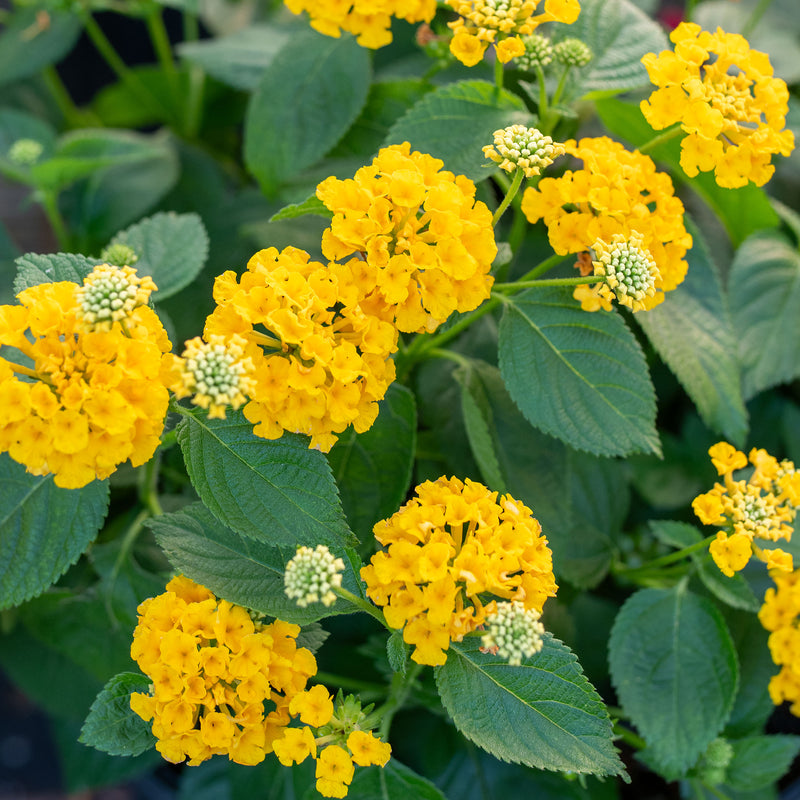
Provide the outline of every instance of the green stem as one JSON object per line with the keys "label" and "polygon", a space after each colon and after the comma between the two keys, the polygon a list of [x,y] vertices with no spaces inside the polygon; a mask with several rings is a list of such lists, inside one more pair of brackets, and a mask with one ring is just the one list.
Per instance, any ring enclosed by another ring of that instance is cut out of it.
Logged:
{"label": "green stem", "polygon": [[498,90],[503,89],[504,71],[504,65],[497,56],[495,52],[494,74],[495,78],[495,82]]}
{"label": "green stem", "polygon": [[380,714],[381,718],[379,733],[380,738],[385,741],[388,735],[394,715],[400,710],[407,700],[416,679],[422,669],[422,665],[414,663],[404,675],[398,672],[393,674],[389,690],[389,696],[385,704],[376,710],[375,714]]}
{"label": "green stem", "polygon": [[619,567],[614,570],[616,574],[627,576],[632,574],[651,570],[672,564],[682,560],[692,554],[706,548],[712,542],[716,539],[716,534],[712,534],[699,542],[650,561],[637,567]]}
{"label": "green stem", "polygon": [[78,128],[103,125],[101,121],[94,113],[87,111],[83,111],[77,107],[55,68],[50,64],[42,70],[42,78],[69,128]]}
{"label": "green stem", "polygon": [[516,195],[525,177],[523,169],[517,168],[514,174],[513,179],[509,188],[493,216],[492,223],[493,227],[496,227],[497,223]]}
{"label": "green stem", "polygon": [[178,75],[172,53],[171,46],[164,22],[161,7],[154,3],[147,11],[145,18],[149,34],[157,57],[168,83],[172,100],[176,108],[181,104],[181,94]]}
{"label": "green stem", "polygon": [[454,351],[441,348],[434,348],[426,352],[429,357],[436,358],[440,358],[452,361],[462,367],[469,368],[470,364],[469,359]]}
{"label": "green stem", "polygon": [[549,112],[549,107],[547,95],[545,76],[543,68],[540,64],[536,64],[536,71],[539,84],[539,109],[538,107],[539,124],[542,125]]}
{"label": "green stem", "polygon": [[684,16],[685,21],[691,22],[695,7],[696,7],[698,0],[687,0]]}
{"label": "green stem", "polygon": [[158,497],[157,486],[159,473],[158,469],[160,458],[160,454],[158,451],[144,466],[141,473],[138,487],[140,500],[148,511],[149,515],[155,516],[159,516],[164,513]]}
{"label": "green stem", "polygon": [[152,515],[148,508],[144,508],[136,516],[123,537],[118,554],[115,560],[104,591],[105,595],[105,607],[110,619],[114,622],[115,628],[118,621],[112,607],[112,601],[114,585],[125,561],[128,557],[142,528],[145,521]]}
{"label": "green stem", "polygon": [[572,65],[568,64],[565,66],[556,89],[551,100],[551,105],[553,106],[557,105],[560,100],[566,86],[567,79]]}
{"label": "green stem", "polygon": [[322,671],[318,671],[313,678],[318,682],[352,691],[373,693],[382,696],[386,695],[387,691],[387,687],[383,684],[373,683],[331,673]]}
{"label": "green stem", "polygon": [[642,738],[626,727],[617,723],[613,727],[613,733],[620,738],[620,739],[638,750],[644,749],[647,745],[643,738]]}
{"label": "green stem", "polygon": [[38,194],[39,199],[58,242],[59,248],[64,252],[69,252],[71,239],[65,222],[58,207],[58,199],[56,193],[51,190],[42,189]]}
{"label": "green stem", "polygon": [[532,280],[549,271],[562,262],[566,257],[567,255],[553,254],[521,277],[520,281],[527,281]]}
{"label": "green stem", "polygon": [[197,138],[201,126],[202,118],[203,102],[205,87],[205,73],[199,65],[193,64],[189,69],[189,89],[186,104],[185,127],[185,133],[187,137],[192,139]]}
{"label": "green stem", "polygon": [[372,616],[377,620],[388,630],[393,633],[394,629],[389,626],[380,610],[370,602],[357,596],[349,591],[341,587],[335,587],[331,590],[338,596],[346,600],[356,607]]}
{"label": "green stem", "polygon": [[637,148],[640,153],[645,153],[662,144],[669,141],[683,133],[680,123],[676,123],[676,125],[667,129],[647,142],[643,145]]}
{"label": "green stem", "polygon": [[750,15],[743,27],[741,33],[746,39],[750,36],[764,14],[771,4],[772,0],[760,0],[760,1]]}
{"label": "green stem", "polygon": [[729,795],[726,794],[717,788],[713,786],[707,784],[703,784],[703,788],[710,793],[720,800],[731,800]]}
{"label": "green stem", "polygon": [[511,291],[518,289],[536,287],[565,286],[571,286],[598,283],[605,280],[604,276],[588,276],[571,278],[519,281],[508,283],[495,283],[492,290]]}

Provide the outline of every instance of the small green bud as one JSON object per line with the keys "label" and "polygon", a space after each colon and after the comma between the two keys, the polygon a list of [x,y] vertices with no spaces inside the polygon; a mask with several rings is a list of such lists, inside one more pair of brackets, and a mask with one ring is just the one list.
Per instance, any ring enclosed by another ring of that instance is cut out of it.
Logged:
{"label": "small green bud", "polygon": [[8,152],[8,158],[15,164],[22,166],[30,166],[36,163],[43,153],[44,147],[39,141],[27,138],[15,140]]}
{"label": "small green bud", "polygon": [[549,38],[538,34],[532,34],[521,38],[525,48],[525,52],[516,58],[516,66],[521,69],[528,71],[533,71],[538,66],[542,67],[546,66],[552,62],[554,54],[554,48]]}
{"label": "small green bud", "polygon": [[305,546],[298,547],[296,555],[287,563],[284,578],[285,592],[288,597],[295,600],[298,606],[305,607],[314,602],[322,602],[326,607],[335,604],[336,596],[332,588],[340,587],[344,568],[344,560],[335,557],[325,545],[318,545],[315,549]]}
{"label": "small green bud", "polygon": [[485,625],[488,632],[481,637],[481,649],[492,653],[506,659],[509,665],[520,665],[523,658],[530,657],[542,649],[545,630],[539,619],[541,614],[534,609],[526,609],[521,601],[514,601],[497,603],[496,612],[486,618]]}
{"label": "small green bud", "polygon": [[733,747],[730,742],[723,738],[718,737],[709,744],[704,754],[703,759],[705,763],[710,767],[724,769],[729,765],[734,753]]}
{"label": "small green bud", "polygon": [[563,64],[570,66],[579,67],[584,66],[590,62],[593,56],[592,50],[581,40],[574,38],[567,38],[554,45],[554,54],[556,59]]}
{"label": "small green bud", "polygon": [[100,256],[101,260],[109,264],[120,267],[127,266],[132,266],[140,259],[133,248],[126,244],[120,243],[111,243],[105,247]]}

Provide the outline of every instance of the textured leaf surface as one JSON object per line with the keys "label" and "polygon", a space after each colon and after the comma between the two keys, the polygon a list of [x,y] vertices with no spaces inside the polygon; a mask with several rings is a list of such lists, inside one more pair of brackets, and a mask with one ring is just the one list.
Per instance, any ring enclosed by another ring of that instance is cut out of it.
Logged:
{"label": "textured leaf surface", "polygon": [[343,508],[352,529],[362,542],[373,543],[372,528],[376,522],[393,514],[404,500],[410,484],[416,444],[416,409],[413,392],[398,384],[393,384],[380,404],[380,410],[376,421],[368,431],[358,435],[349,427],[330,452],[328,457],[341,497]]}
{"label": "textured leaf surface", "polygon": [[370,79],[370,65],[368,53],[348,34],[335,39],[310,31],[304,31],[295,35],[285,44],[264,73],[250,103],[245,124],[245,162],[266,193],[271,195],[281,183],[315,162],[334,146],[358,115],[366,100]]}
{"label": "textured leaf surface", "polygon": [[78,491],[56,487],[51,476],[35,476],[26,472],[25,467],[13,461],[5,452],[0,457],[0,593],[0,609],[16,605],[42,592],[55,582],[84,552],[102,525],[107,511],[109,492],[107,482],[95,481]]}
{"label": "textured leaf surface", "polygon": [[792,735],[766,735],[750,737],[732,742],[734,753],[726,772],[725,784],[739,791],[754,791],[772,784],[786,773],[800,750],[800,736]]}
{"label": "textured leaf surface", "polygon": [[204,265],[208,255],[209,239],[202,221],[196,213],[176,214],[172,212],[161,212],[132,226],[114,237],[112,243],[128,244],[134,250],[139,258],[135,265],[138,275],[151,275],[158,288],[156,300],[161,301],[183,289],[195,279]]}
{"label": "textured leaf surface", "polygon": [[755,613],[760,609],[763,601],[758,599],[750,586],[742,575],[737,573],[730,577],[725,576],[714,562],[708,552],[693,555],[693,560],[697,566],[698,574],[704,586],[720,601],[732,607]]}
{"label": "textured leaf surface", "polygon": [[550,287],[528,290],[507,299],[500,327],[499,352],[501,372],[512,397],[529,421],[544,432],[561,439],[574,448],[600,455],[624,455],[635,452],[661,452],[655,425],[655,397],[644,356],[634,336],[617,313],[588,314],[574,301],[568,288]]}
{"label": "textured leaf surface", "polygon": [[494,85],[483,81],[465,81],[448,85],[427,94],[393,125],[384,144],[396,144],[409,141],[413,150],[430,154],[443,160],[446,168],[457,174],[463,174],[475,181],[483,180],[497,168],[483,157],[481,147],[492,141],[492,132],[516,123],[531,125],[534,118],[526,111],[521,99],[504,90],[498,91]]}
{"label": "textured leaf surface", "polygon": [[14,292],[18,293],[28,288],[44,283],[67,281],[82,284],[83,280],[100,261],[77,254],[58,253],[54,254],[44,254],[28,253],[16,259],[17,275],[14,281]]}
{"label": "textured leaf surface", "polygon": [[182,449],[189,477],[202,500],[218,519],[236,532],[272,546],[325,545],[342,547],[356,542],[344,518],[335,483],[325,457],[318,451],[308,449],[306,437],[286,433],[278,440],[270,441],[257,437],[242,412],[228,412],[227,420],[209,420],[204,412],[195,411],[185,415],[178,428],[178,440]]}
{"label": "textured leaf surface", "polygon": [[547,634],[542,651],[518,666],[510,666],[501,658],[481,653],[479,640],[472,638],[460,643],[451,643],[446,663],[436,669],[437,688],[445,708],[459,730],[480,747],[500,759],[543,769],[602,775],[624,775],[625,771],[612,742],[612,732],[607,710],[594,689],[585,677],[573,653],[562,643]]}
{"label": "textured leaf surface", "polygon": [[628,599],[617,616],[610,640],[610,662],[611,676],[624,711],[647,742],[648,749],[667,774],[684,774],[722,729],[731,711],[737,688],[738,664],[732,640],[722,617],[710,602],[687,591],[683,583],[670,590],[652,589],[641,590]]}
{"label": "textured leaf surface", "polygon": [[[224,526],[200,503],[194,503],[179,511],[150,519],[147,524],[153,531],[158,541],[174,568],[229,601],[287,621],[303,625],[334,614],[352,612],[352,607],[340,599],[330,609],[318,603],[302,609],[284,593],[283,577],[286,563],[295,555],[295,549],[274,547],[242,537]],[[343,585],[358,596],[361,592],[353,564],[345,557],[346,570]]]}
{"label": "textured leaf surface", "polygon": [[774,232],[762,231],[748,238],[736,252],[729,279],[729,287],[732,319],[739,338],[739,352],[743,373],[743,389],[746,399],[776,384],[790,381],[800,374],[800,313],[800,254],[783,235]]}
{"label": "textured leaf surface", "polygon": [[138,756],[154,745],[156,740],[150,730],[150,725],[133,712],[130,707],[130,695],[135,692],[147,693],[151,683],[150,677],[135,673],[122,673],[110,679],[98,696],[92,706],[81,731],[80,741],[86,744],[111,755],[124,756]]}
{"label": "textured leaf surface", "polygon": [[333,215],[331,211],[314,194],[309,197],[300,203],[292,204],[286,206],[276,213],[270,218],[269,222],[274,222],[288,219],[292,219],[310,214],[326,217],[330,219]]}
{"label": "textured leaf surface", "polygon": [[706,425],[741,447],[747,432],[747,414],[741,394],[740,368],[736,354],[737,342],[717,270],[697,229],[689,226],[695,243],[687,255],[689,270],[683,283],[665,295],[665,301],[652,310],[635,314],[634,318],[640,325],[653,345],[691,397]]}
{"label": "textured leaf surface", "polygon": [[593,55],[592,61],[584,68],[578,71],[577,81],[582,95],[591,91],[621,91],[649,84],[649,77],[641,61],[642,56],[649,52],[659,52],[669,47],[669,43],[660,25],[628,0],[582,0],[580,14],[576,22],[569,25],[558,24],[553,26],[553,38],[575,37],[583,41],[591,48]]}
{"label": "textured leaf surface", "polygon": [[347,795],[352,800],[411,800],[446,800],[445,796],[429,781],[393,758],[383,768],[375,766],[357,769]]}
{"label": "textured leaf surface", "polygon": [[270,25],[251,24],[231,35],[193,42],[185,42],[177,46],[177,51],[181,57],[202,67],[204,71],[221,82],[238,89],[252,91],[256,89],[266,69],[289,38],[288,34]]}

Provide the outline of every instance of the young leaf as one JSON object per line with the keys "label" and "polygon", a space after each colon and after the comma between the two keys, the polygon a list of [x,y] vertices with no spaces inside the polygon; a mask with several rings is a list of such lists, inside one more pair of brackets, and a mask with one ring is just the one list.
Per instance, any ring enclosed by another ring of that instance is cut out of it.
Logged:
{"label": "young leaf", "polygon": [[[152,518],[147,523],[174,568],[229,601],[284,620],[303,625],[325,617],[354,611],[351,606],[339,598],[330,609],[317,602],[303,609],[285,595],[283,579],[286,564],[295,554],[295,549],[274,547],[261,542],[245,539],[224,526],[200,503],[193,503],[178,511]],[[342,585],[360,596],[360,582],[350,559],[345,559],[346,568]]]}
{"label": "young leaf", "polygon": [[150,275],[158,287],[157,300],[161,301],[175,294],[192,282],[202,269],[208,255],[209,239],[202,221],[198,215],[193,213],[179,215],[172,212],[161,212],[118,233],[110,243],[130,245],[138,257],[135,267],[139,275]]}
{"label": "young leaf", "polygon": [[334,480],[325,457],[318,451],[308,449],[306,437],[286,433],[278,440],[270,441],[257,437],[241,411],[230,412],[225,420],[210,420],[203,411],[186,412],[176,431],[191,481],[204,503],[220,521],[238,533],[269,545],[290,547],[323,544],[340,548],[355,544],[356,540],[346,523]]}
{"label": "young leaf", "polygon": [[0,485],[2,489],[0,503],[0,609],[16,605],[46,590],[79,558],[97,534],[106,516],[109,498],[108,481],[95,481],[80,490],[63,489],[55,486],[52,475],[37,476],[27,473],[25,467],[13,461],[5,452],[0,457]]}
{"label": "young leaf", "polygon": [[393,514],[405,498],[410,484],[416,445],[416,407],[413,393],[405,387],[393,383],[380,405],[380,410],[375,424],[366,432],[358,435],[350,428],[343,433],[328,455],[329,460],[341,497],[344,510],[351,527],[361,541],[373,546],[374,540],[372,529],[375,523]]}
{"label": "young leaf", "polygon": [[42,254],[28,253],[16,259],[17,275],[14,281],[14,292],[18,293],[28,288],[44,283],[67,281],[82,284],[84,279],[100,261],[77,254],[58,253],[54,254]]}
{"label": "young leaf", "polygon": [[707,553],[694,554],[692,558],[697,567],[698,575],[704,586],[720,601],[732,607],[755,613],[760,609],[762,602],[757,598],[749,584],[742,575],[737,573],[730,577],[724,575]]}
{"label": "young leaf", "polygon": [[688,225],[695,243],[687,255],[689,270],[683,283],[665,295],[664,302],[652,310],[635,314],[634,318],[640,325],[653,345],[689,394],[707,426],[725,436],[727,440],[742,445],[747,431],[747,414],[741,394],[740,368],[736,356],[737,341],[717,271],[699,231],[692,225]]}
{"label": "young leaf", "polygon": [[609,657],[612,680],[617,690],[624,711],[647,742],[648,748],[670,778],[684,774],[722,729],[731,711],[738,682],[738,663],[732,641],[722,616],[710,602],[689,592],[683,582],[670,590],[654,589],[641,590],[628,599],[617,616],[611,636]]}
{"label": "young leaf", "polygon": [[725,784],[738,791],[754,791],[772,784],[785,774],[800,751],[800,736],[792,735],[766,735],[749,737],[733,742],[734,755],[726,771]]}
{"label": "young leaf", "polygon": [[797,312],[800,302],[800,254],[781,233],[762,230],[748,238],[737,251],[732,265],[728,284],[734,329],[738,332],[739,356],[742,363],[744,396],[749,399],[759,392],[777,384],[791,381],[800,374],[800,362],[796,354],[800,351],[800,316]]}
{"label": "young leaf", "polygon": [[270,218],[268,222],[274,222],[289,219],[293,219],[310,214],[325,217],[331,219],[333,216],[332,212],[313,194],[300,203],[291,204],[284,207]]}
{"label": "young leaf", "polygon": [[274,194],[281,184],[318,160],[332,148],[357,117],[365,103],[370,81],[370,62],[366,50],[358,45],[351,34],[332,39],[312,31],[304,31],[293,36],[280,50],[263,74],[257,89],[251,99],[245,123],[245,162],[267,195]]}
{"label": "young leaf", "polygon": [[576,449],[607,456],[644,452],[661,453],[655,425],[655,396],[644,356],[638,342],[617,313],[585,313],[572,298],[569,288],[546,287],[525,291],[506,299],[500,326],[499,351],[500,369],[510,394],[528,420],[542,431],[562,440]]}
{"label": "young leaf", "polygon": [[149,724],[130,709],[130,694],[137,692],[148,693],[151,682],[149,677],[136,673],[122,673],[110,679],[93,703],[82,729],[79,741],[111,755],[122,756],[137,756],[144,752],[155,744],[155,738],[151,732]]}
{"label": "young leaf", "polygon": [[443,160],[447,169],[476,181],[488,178],[497,167],[483,156],[481,148],[491,143],[493,131],[514,124],[533,125],[533,118],[519,98],[484,81],[464,81],[447,85],[427,94],[391,127],[384,145],[410,141],[412,149],[427,153]]}
{"label": "young leaf", "polygon": [[600,775],[625,775],[625,770],[614,747],[611,724],[605,707],[594,689],[585,677],[575,656],[568,647],[548,634],[545,638],[543,650],[519,666],[510,666],[501,658],[481,653],[479,640],[470,638],[461,643],[451,642],[445,665],[436,669],[436,683],[445,708],[459,730],[477,745],[500,759],[543,769]]}
{"label": "young leaf", "polygon": [[447,800],[436,786],[393,758],[383,767],[372,766],[365,768],[358,768],[346,796],[352,800],[420,800]]}

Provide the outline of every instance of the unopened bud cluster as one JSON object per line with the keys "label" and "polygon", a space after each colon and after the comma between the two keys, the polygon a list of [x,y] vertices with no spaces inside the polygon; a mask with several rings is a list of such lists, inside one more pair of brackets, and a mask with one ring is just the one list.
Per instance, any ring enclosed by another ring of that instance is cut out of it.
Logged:
{"label": "unopened bud cluster", "polygon": [[341,587],[344,564],[343,559],[335,557],[325,545],[319,545],[315,548],[304,546],[299,547],[295,556],[287,564],[284,577],[285,592],[288,597],[295,600],[298,606],[305,607],[314,602],[321,602],[326,606],[332,606],[337,598],[332,589]]}
{"label": "unopened bud cluster", "polygon": [[557,61],[567,66],[580,67],[584,66],[590,62],[593,56],[592,50],[582,41],[576,38],[567,38],[554,45],[554,55]]}
{"label": "unopened bud cluster", "polygon": [[482,648],[507,660],[510,665],[520,665],[523,658],[531,657],[542,649],[545,630],[540,620],[540,613],[535,609],[526,609],[521,601],[498,602],[495,614],[486,618],[487,631],[481,638]]}
{"label": "unopened bud cluster", "polygon": [[593,263],[595,274],[605,276],[605,284],[599,292],[610,299],[613,295],[620,304],[627,306],[635,311],[643,307],[642,302],[646,296],[655,296],[655,282],[660,276],[659,270],[649,251],[644,248],[642,236],[635,232],[628,240],[621,234],[615,234],[610,244],[598,239],[593,246],[596,259]]}
{"label": "unopened bud cluster", "polygon": [[518,68],[529,71],[533,70],[537,67],[545,67],[553,61],[554,53],[554,48],[552,42],[548,37],[535,33],[521,38],[525,48],[525,52],[517,57],[517,63]]}
{"label": "unopened bud cluster", "polygon": [[100,258],[105,262],[109,264],[121,267],[126,266],[132,266],[140,259],[133,248],[126,244],[120,243],[112,243],[102,250]]}
{"label": "unopened bud cluster", "polygon": [[157,288],[149,276],[138,277],[135,270],[128,266],[118,267],[106,263],[96,267],[84,280],[84,284],[75,293],[83,322],[92,328],[109,329],[114,322],[123,320],[131,315],[136,308],[147,304],[151,292]]}
{"label": "unopened bud cluster", "polygon": [[15,141],[8,150],[8,158],[11,162],[20,166],[30,166],[36,163],[41,156],[44,149],[43,145],[37,140],[27,138],[23,138]]}
{"label": "unopened bud cluster", "polygon": [[554,142],[552,138],[543,134],[537,128],[527,128],[523,125],[517,124],[494,132],[494,144],[482,147],[485,156],[496,163],[506,172],[512,172],[518,169],[523,170],[525,177],[530,178],[539,175],[543,169],[550,165],[556,157],[565,153],[564,145]]}

